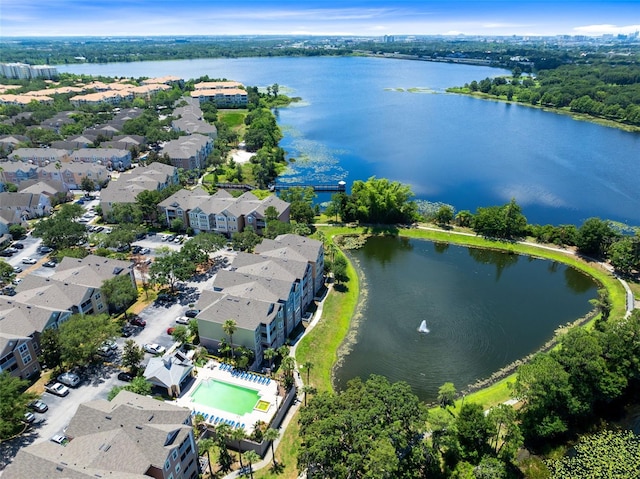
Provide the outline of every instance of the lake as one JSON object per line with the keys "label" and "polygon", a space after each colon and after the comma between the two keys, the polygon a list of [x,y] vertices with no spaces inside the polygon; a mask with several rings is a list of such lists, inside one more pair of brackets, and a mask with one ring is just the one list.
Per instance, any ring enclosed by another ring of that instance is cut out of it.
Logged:
{"label": "lake", "polygon": [[[452,381],[459,391],[480,379],[486,378],[503,367],[535,351],[552,338],[557,327],[576,320],[592,309],[589,300],[597,296],[597,287],[590,277],[561,263],[500,252],[397,237],[375,237],[369,239],[362,249],[349,251],[349,256],[356,264],[362,279],[362,301],[352,323],[346,354],[342,353],[334,372],[335,383],[340,389],[353,377],[367,378],[371,374],[383,375],[393,382],[401,380],[408,382],[416,395],[426,401],[436,401],[439,386]],[[429,330],[428,334],[419,334],[418,329],[424,319]]]}
{"label": "lake", "polygon": [[450,204],[459,210],[506,203],[513,197],[523,208],[523,212],[531,223],[580,224],[588,217],[597,216],[636,225],[640,224],[640,160],[640,135],[575,120],[567,116],[522,106],[445,93],[446,88],[510,72],[486,67],[363,57],[269,58],[213,59],[128,63],[67,65],[58,66],[59,71],[105,76],[148,77],[175,75],[188,79],[203,76],[237,80],[249,85],[264,86],[279,83],[282,93],[301,97],[303,102],[276,112],[285,136],[281,144],[296,161],[283,179],[290,181],[321,182],[345,180],[349,186],[355,180],[377,176],[410,184],[417,198]]}

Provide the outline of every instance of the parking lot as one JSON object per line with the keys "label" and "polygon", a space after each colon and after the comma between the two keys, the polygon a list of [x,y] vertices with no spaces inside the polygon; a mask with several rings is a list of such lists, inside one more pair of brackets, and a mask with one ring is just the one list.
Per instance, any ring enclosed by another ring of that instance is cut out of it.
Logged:
{"label": "parking lot", "polygon": [[[146,343],[155,343],[169,350],[174,344],[173,338],[167,332],[168,328],[176,325],[176,319],[184,314],[191,304],[197,301],[202,290],[211,288],[217,267],[207,274],[198,276],[192,281],[179,284],[179,293],[173,302],[160,304],[154,302],[138,314],[146,323],[145,327],[133,327],[133,334],[128,338],[120,337],[116,339],[118,349],[111,362],[83,371],[80,384],[75,388],[70,388],[70,393],[65,397],[59,397],[47,392],[43,393],[41,399],[49,406],[49,410],[43,414],[35,413],[36,418],[31,431],[23,440],[29,439],[29,443],[50,440],[52,436],[63,433],[81,403],[98,399],[106,399],[111,389],[116,386],[122,386],[126,383],[117,379],[117,375],[120,370],[119,363],[124,342],[128,339],[134,340],[141,346]],[[218,256],[221,265],[227,265],[235,253],[221,250],[213,256]],[[156,248],[165,243],[152,237],[135,243],[152,248]],[[36,274],[47,274],[53,268],[39,268]],[[143,361],[143,367],[152,356],[146,352]]]}

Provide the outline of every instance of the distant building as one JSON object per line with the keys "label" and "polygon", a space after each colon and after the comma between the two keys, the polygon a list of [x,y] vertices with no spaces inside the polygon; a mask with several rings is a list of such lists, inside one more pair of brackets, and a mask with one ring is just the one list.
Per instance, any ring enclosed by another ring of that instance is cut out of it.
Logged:
{"label": "distant building", "polygon": [[31,65],[20,63],[0,63],[0,74],[6,78],[17,79],[28,79],[41,78],[52,79],[58,77],[57,68],[46,65]]}

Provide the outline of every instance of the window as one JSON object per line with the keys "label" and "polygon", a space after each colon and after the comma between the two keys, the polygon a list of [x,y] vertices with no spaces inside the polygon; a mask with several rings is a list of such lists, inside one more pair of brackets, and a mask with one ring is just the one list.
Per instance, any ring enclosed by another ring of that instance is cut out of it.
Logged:
{"label": "window", "polygon": [[179,473],[181,469],[181,466],[179,462],[177,465],[176,463],[175,470],[176,474],[180,474]]}
{"label": "window", "polygon": [[30,354],[27,343],[22,343],[18,348],[23,364],[27,364],[31,362],[32,360],[31,354]]}
{"label": "window", "polygon": [[176,449],[175,448],[172,452],[172,459],[175,461],[177,459],[178,455],[178,450]]}
{"label": "window", "polygon": [[164,469],[167,470],[168,470],[170,466],[170,462],[168,458],[165,463]]}

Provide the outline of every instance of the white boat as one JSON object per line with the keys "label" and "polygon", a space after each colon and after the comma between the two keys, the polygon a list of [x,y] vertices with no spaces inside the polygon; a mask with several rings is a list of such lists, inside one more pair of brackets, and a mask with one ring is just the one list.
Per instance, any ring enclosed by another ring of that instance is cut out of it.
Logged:
{"label": "white boat", "polygon": [[426,321],[427,320],[423,320],[420,325],[418,329],[418,332],[426,334],[430,332],[431,331],[427,328]]}

